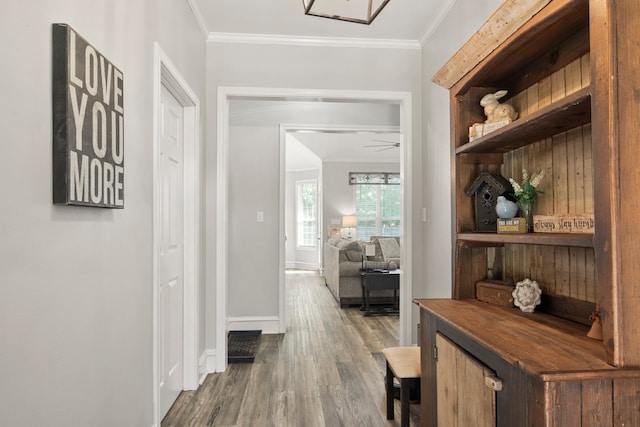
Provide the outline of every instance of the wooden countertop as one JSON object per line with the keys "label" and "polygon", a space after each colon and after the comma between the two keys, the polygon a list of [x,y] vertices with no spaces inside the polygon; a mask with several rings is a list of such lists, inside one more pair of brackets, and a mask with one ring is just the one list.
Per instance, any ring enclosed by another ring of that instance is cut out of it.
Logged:
{"label": "wooden countertop", "polygon": [[622,369],[616,368],[608,364],[603,343],[586,337],[589,327],[542,313],[524,313],[516,308],[501,307],[474,300],[428,299],[414,299],[415,303],[449,325],[493,352],[509,363],[519,365],[528,373],[539,376],[544,380],[560,380],[564,376],[570,378],[579,373],[581,377],[604,378],[638,376],[638,370]]}

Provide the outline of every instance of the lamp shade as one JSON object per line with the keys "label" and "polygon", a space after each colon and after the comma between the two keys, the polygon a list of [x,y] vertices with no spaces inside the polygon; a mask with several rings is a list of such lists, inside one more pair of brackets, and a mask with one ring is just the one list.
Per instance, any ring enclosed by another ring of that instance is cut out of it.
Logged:
{"label": "lamp shade", "polygon": [[357,227],[357,221],[356,216],[343,216],[342,219],[342,227],[345,228],[353,227]]}
{"label": "lamp shade", "polygon": [[303,0],[305,14],[310,15],[358,23],[369,25],[378,15],[390,0],[351,0],[347,1],[343,0]]}

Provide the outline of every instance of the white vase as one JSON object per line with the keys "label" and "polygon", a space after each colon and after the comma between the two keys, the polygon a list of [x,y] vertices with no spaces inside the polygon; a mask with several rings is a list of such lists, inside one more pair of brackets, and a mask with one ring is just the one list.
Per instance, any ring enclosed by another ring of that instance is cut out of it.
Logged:
{"label": "white vase", "polygon": [[499,218],[511,218],[515,217],[518,211],[518,205],[514,202],[507,199],[503,196],[498,196],[496,206],[495,205],[496,212]]}

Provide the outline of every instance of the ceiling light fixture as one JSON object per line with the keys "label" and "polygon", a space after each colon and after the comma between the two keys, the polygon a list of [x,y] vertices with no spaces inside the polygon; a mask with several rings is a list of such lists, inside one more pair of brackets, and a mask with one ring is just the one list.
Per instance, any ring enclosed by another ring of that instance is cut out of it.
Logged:
{"label": "ceiling light fixture", "polygon": [[306,15],[310,15],[339,20],[369,25],[378,15],[390,0],[303,0]]}

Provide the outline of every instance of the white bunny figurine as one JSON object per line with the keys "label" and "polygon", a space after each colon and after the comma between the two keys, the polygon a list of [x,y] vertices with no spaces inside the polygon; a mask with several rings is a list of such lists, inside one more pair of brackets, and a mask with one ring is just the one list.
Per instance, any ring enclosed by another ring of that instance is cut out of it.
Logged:
{"label": "white bunny figurine", "polygon": [[480,105],[484,108],[484,112],[487,118],[485,123],[493,123],[504,120],[509,120],[510,122],[517,119],[518,115],[513,106],[506,104],[500,104],[498,100],[507,94],[507,90],[500,90],[494,93],[485,95],[480,101]]}

